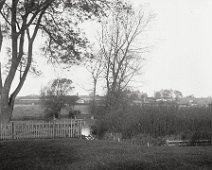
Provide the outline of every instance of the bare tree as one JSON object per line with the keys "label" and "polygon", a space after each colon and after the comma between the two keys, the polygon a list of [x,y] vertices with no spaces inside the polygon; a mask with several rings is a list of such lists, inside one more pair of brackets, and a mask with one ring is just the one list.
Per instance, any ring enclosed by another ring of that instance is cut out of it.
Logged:
{"label": "bare tree", "polygon": [[98,52],[98,53],[92,55],[91,60],[88,61],[86,65],[86,68],[87,70],[91,75],[93,82],[92,99],[91,108],[91,112],[95,112],[96,106],[96,96],[97,84],[100,78],[102,78],[101,76],[104,70],[104,64],[103,57],[102,53]]}
{"label": "bare tree", "polygon": [[143,65],[144,58],[142,55],[145,50],[145,48],[140,45],[141,36],[145,31],[146,28],[152,17],[144,15],[144,12],[140,11],[136,14],[130,4],[119,1],[115,3],[113,10],[112,8],[111,16],[103,22],[102,27],[101,36],[99,42],[102,55],[103,53],[104,63],[104,68],[105,76],[107,91],[107,103],[106,101],[107,108],[117,104],[119,100],[121,92],[125,89],[134,76],[139,73]]}
{"label": "bare tree", "polygon": [[[15,99],[23,86],[32,63],[33,55],[33,44],[40,30],[46,37],[46,45],[43,49],[50,58],[58,63],[72,64],[81,59],[82,55],[86,53],[86,47],[88,40],[78,30],[78,24],[83,21],[93,18],[93,16],[100,16],[104,13],[102,9],[107,5],[106,0],[77,0],[75,1],[65,0],[0,0],[0,50],[2,47],[3,38],[6,37],[12,41],[10,47],[12,52],[11,59],[11,65],[3,83],[1,69],[0,72],[0,94],[1,98],[0,107],[0,122],[6,122],[10,120],[12,113]],[[16,73],[21,64],[24,54],[26,54],[26,64],[24,68],[22,66],[21,76],[17,85],[14,91],[11,91],[11,86],[14,81]]]}

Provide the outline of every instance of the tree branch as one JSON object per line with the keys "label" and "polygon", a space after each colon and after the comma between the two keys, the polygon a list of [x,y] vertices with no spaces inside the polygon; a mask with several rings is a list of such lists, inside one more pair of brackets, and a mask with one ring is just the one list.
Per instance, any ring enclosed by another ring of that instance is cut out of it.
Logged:
{"label": "tree branch", "polygon": [[[24,27],[21,28],[18,34],[20,34],[20,33],[31,25],[32,25],[33,22],[37,16],[41,11],[42,15],[43,17],[43,15],[46,10],[51,4],[51,3],[55,1],[56,0],[49,0],[47,1],[46,1],[38,7],[35,13],[34,12],[32,16],[29,20],[28,23],[26,23]],[[25,15],[24,17],[27,18],[30,13],[31,12],[33,11],[28,11]]]}
{"label": "tree branch", "polygon": [[7,24],[9,24],[11,27],[11,24],[4,14],[3,15],[2,11],[0,11],[1,16],[3,17]]}
{"label": "tree branch", "polygon": [[30,37],[28,28],[27,30],[28,40],[29,42],[28,47],[28,51],[27,64],[22,76],[20,79],[18,86],[16,88],[12,94],[11,93],[10,100],[13,101],[14,101],[17,95],[21,89],[24,83],[30,68],[32,61],[32,53],[34,40],[37,34],[39,27],[42,17],[45,12],[45,10],[43,10],[39,16],[38,20],[35,27],[34,31],[31,37]]}
{"label": "tree branch", "polygon": [[1,51],[3,40],[3,36],[1,28],[1,22],[0,25],[0,53]]}
{"label": "tree branch", "polygon": [[20,80],[18,85],[14,91],[11,95],[10,97],[10,101],[13,102],[15,99],[17,95],[20,91],[24,83],[30,68],[32,61],[32,52],[33,42],[30,42],[28,46],[28,55],[27,64],[25,70],[24,69],[22,77],[20,77]]}
{"label": "tree branch", "polygon": [[0,3],[0,12],[1,10],[2,9],[4,5],[6,0],[1,0]]}
{"label": "tree branch", "polygon": [[2,82],[2,73],[1,69],[2,71],[1,66],[1,61],[0,64],[0,92],[2,89],[2,85],[3,87]]}

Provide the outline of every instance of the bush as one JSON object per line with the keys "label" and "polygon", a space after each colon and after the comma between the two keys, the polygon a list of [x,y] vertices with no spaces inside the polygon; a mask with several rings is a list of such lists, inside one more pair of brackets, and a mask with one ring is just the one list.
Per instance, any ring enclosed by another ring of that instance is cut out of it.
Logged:
{"label": "bush", "polygon": [[80,112],[81,111],[76,110],[74,111],[69,111],[69,113],[68,117],[72,119],[75,119],[78,114],[79,116]]}
{"label": "bush", "polygon": [[51,111],[52,110],[45,109],[44,113],[45,111],[44,119],[48,119],[46,120],[57,118],[55,119],[59,118],[59,113]]}
{"label": "bush", "polygon": [[91,126],[91,131],[92,135],[95,135],[96,137],[102,139],[100,138],[104,138],[103,137],[108,130],[108,128],[106,124],[106,122],[99,120],[100,121],[96,121],[95,124]]}
{"label": "bush", "polygon": [[202,130],[194,132],[191,138],[192,141],[199,140],[211,140],[212,138],[212,131],[206,130]]}
{"label": "bush", "polygon": [[194,132],[187,130],[189,131],[185,131],[181,133],[181,140],[188,140],[192,139],[193,133]]}

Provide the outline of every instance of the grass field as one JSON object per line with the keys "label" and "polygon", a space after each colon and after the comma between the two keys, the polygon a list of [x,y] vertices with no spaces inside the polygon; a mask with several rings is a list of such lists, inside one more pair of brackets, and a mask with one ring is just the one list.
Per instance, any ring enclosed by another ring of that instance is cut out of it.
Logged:
{"label": "grass field", "polygon": [[77,139],[58,139],[52,140],[49,139],[45,140],[33,140],[11,141],[0,142],[0,169],[9,170],[87,170],[85,169],[92,170],[212,170],[212,147],[143,147],[135,145],[124,144],[101,141],[89,141]]}
{"label": "grass field", "polygon": [[[27,120],[38,119],[42,119],[46,116],[44,108],[40,105],[20,104],[22,105],[15,105],[12,117],[13,120]],[[82,114],[78,115],[77,114],[77,118],[90,118],[90,116],[91,115],[87,114],[88,110],[88,106],[80,105],[76,106],[75,107],[76,110],[80,110]],[[64,116],[68,116],[69,110],[68,108],[65,108],[61,110],[61,115]]]}
{"label": "grass field", "polygon": [[38,118],[37,119],[41,118],[45,116],[44,113],[44,109],[39,105],[15,105],[13,113],[12,119],[16,120],[19,119],[34,119]]}

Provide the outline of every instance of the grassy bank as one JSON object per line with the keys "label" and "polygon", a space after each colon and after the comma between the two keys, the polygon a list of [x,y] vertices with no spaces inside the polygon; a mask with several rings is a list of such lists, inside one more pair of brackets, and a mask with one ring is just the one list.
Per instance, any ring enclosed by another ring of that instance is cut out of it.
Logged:
{"label": "grassy bank", "polygon": [[0,142],[0,169],[17,170],[48,170],[64,170],[68,169],[75,170],[81,169],[98,170],[139,170],[144,169],[153,170],[157,170],[161,169],[166,170],[174,169],[187,170],[207,170],[212,169],[212,147],[143,147],[135,145],[131,145],[107,142],[105,141],[89,141],[77,139],[58,139],[54,140],[34,140],[12,141]]}

